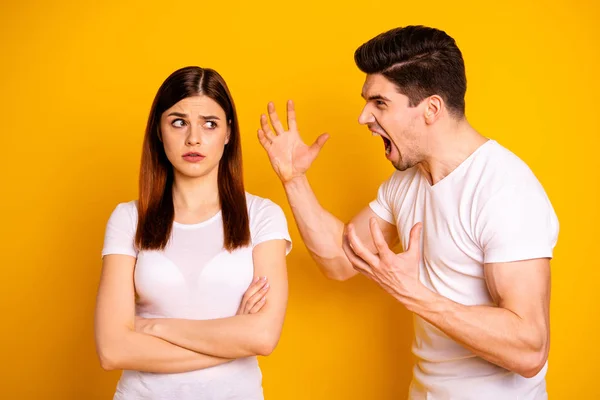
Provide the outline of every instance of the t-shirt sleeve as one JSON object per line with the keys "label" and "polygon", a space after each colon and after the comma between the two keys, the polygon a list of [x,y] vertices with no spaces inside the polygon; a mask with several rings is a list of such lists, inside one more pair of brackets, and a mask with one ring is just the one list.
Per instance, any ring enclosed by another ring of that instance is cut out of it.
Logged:
{"label": "t-shirt sleeve", "polygon": [[251,220],[251,227],[252,245],[253,247],[261,243],[271,240],[282,239],[287,242],[286,255],[292,250],[292,241],[288,229],[287,220],[281,207],[268,199],[263,199],[258,207],[252,207],[250,216]]}
{"label": "t-shirt sleeve", "polygon": [[378,190],[377,195],[375,199],[369,203],[369,205],[373,212],[378,216],[391,224],[396,225],[396,223],[393,212],[393,202],[392,198],[393,196],[392,189],[393,185],[396,175],[394,174],[381,184]]}
{"label": "t-shirt sleeve", "polygon": [[137,250],[134,245],[137,222],[137,212],[135,203],[121,203],[113,211],[108,221],[105,232],[104,243],[102,251],[102,257],[109,254],[116,254],[127,255],[137,257]]}
{"label": "t-shirt sleeve", "polygon": [[558,220],[553,208],[541,185],[530,184],[532,185],[516,185],[503,188],[489,200],[482,210],[479,217],[479,241],[484,253],[484,263],[494,263],[518,261],[539,258],[552,258],[554,248],[557,242],[559,229]]}

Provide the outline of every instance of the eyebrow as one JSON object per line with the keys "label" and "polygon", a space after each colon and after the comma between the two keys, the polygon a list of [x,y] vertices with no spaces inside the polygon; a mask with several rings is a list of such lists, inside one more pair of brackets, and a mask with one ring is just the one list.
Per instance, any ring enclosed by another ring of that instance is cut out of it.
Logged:
{"label": "eyebrow", "polygon": [[[372,95],[367,98],[368,101],[378,100],[389,101],[387,102],[391,101],[391,100],[381,95]],[[364,94],[361,93],[361,97],[365,98]]]}
{"label": "eyebrow", "polygon": [[[216,116],[212,115],[199,115],[199,118],[206,120],[220,120],[220,118]],[[187,118],[188,116],[187,114],[183,113],[176,112],[172,112],[167,116],[174,116],[182,118]]]}

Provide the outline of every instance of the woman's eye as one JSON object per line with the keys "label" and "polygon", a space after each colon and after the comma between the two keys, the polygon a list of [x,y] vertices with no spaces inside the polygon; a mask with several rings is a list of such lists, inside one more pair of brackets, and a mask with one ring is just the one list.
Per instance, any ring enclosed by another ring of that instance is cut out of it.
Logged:
{"label": "woman's eye", "polygon": [[209,129],[214,129],[218,126],[217,125],[215,121],[207,121],[205,124],[205,126]]}
{"label": "woman's eye", "polygon": [[172,126],[179,128],[185,126],[185,121],[181,119],[176,119],[172,121]]}

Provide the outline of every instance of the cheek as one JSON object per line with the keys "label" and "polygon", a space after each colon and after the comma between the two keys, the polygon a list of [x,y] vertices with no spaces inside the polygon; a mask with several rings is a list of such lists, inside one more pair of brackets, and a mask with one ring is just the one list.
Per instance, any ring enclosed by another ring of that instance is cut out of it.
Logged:
{"label": "cheek", "polygon": [[176,153],[178,153],[181,146],[180,140],[178,140],[177,135],[167,134],[163,136],[163,145],[165,152],[169,159]]}
{"label": "cheek", "polygon": [[378,121],[381,127],[388,135],[392,140],[394,145],[396,146],[404,141],[404,132],[402,119],[391,117],[385,118],[385,117]]}
{"label": "cheek", "polygon": [[207,146],[214,150],[222,149],[225,145],[227,140],[227,135],[225,130],[220,130],[218,131],[214,131],[207,133],[205,141]]}
{"label": "cheek", "polygon": [[386,126],[384,127],[388,133],[394,140],[397,144],[414,142],[418,137],[416,127],[417,120],[411,115],[404,115],[391,118],[386,121]]}

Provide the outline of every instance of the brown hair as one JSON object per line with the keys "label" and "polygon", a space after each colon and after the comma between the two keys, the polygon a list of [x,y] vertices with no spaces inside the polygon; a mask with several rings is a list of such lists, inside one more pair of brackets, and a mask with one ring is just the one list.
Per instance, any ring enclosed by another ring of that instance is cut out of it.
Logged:
{"label": "brown hair", "polygon": [[174,208],[172,194],[172,188],[174,176],[173,168],[167,157],[161,140],[160,123],[162,114],[182,99],[193,96],[202,95],[207,96],[219,104],[225,112],[230,130],[229,141],[225,148],[218,167],[218,188],[224,228],[224,248],[230,251],[249,244],[250,238],[249,219],[247,209],[242,169],[242,155],[238,120],[233,99],[223,78],[215,70],[193,66],[180,69],[171,74],[163,83],[156,94],[151,108],[144,138],[139,179],[138,220],[135,243],[140,250],[163,250],[170,239],[174,216]]}
{"label": "brown hair", "polygon": [[359,69],[368,74],[381,74],[395,84],[400,92],[409,98],[410,106],[416,106],[425,98],[435,94],[442,97],[451,113],[460,118],[465,115],[465,96],[467,84],[463,57],[454,39],[441,30],[423,26],[408,26],[400,28],[395,28],[380,34],[360,46],[355,52],[354,59]]}

